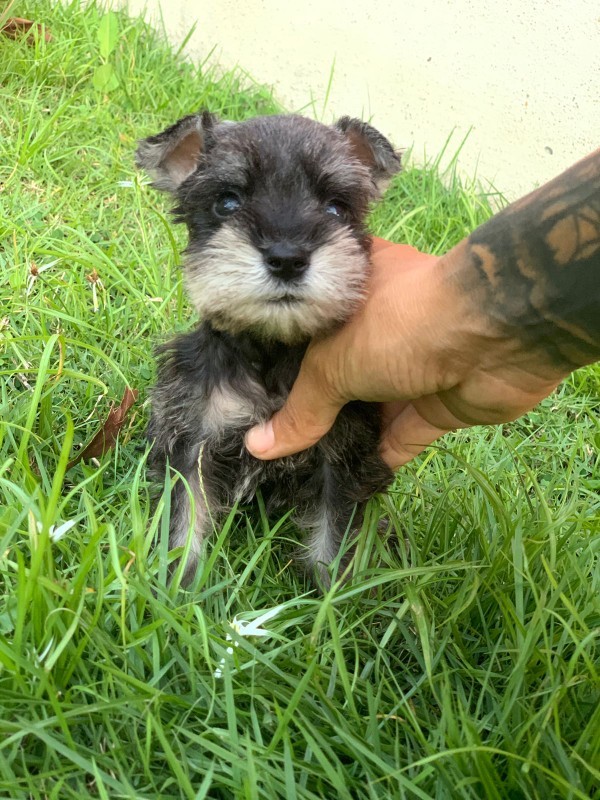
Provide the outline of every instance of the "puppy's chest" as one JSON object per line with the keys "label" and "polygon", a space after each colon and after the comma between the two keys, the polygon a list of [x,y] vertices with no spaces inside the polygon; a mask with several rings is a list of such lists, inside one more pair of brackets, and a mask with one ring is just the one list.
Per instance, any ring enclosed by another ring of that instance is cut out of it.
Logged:
{"label": "puppy's chest", "polygon": [[228,382],[223,380],[213,388],[205,401],[202,418],[202,438],[204,442],[202,464],[204,480],[218,506],[225,508],[238,501],[246,502],[251,500],[260,485],[267,493],[269,506],[281,506],[285,501],[295,505],[301,498],[301,489],[315,470],[319,459],[315,450],[271,462],[260,461],[251,456],[244,446],[244,434],[254,424],[265,421],[282,406],[289,391],[288,386],[268,387],[259,380],[246,376],[243,381]]}
{"label": "puppy's chest", "polygon": [[249,377],[242,382],[238,382],[234,385],[225,379],[213,388],[204,401],[202,411],[202,425],[203,433],[210,437],[219,437],[224,433],[236,430],[245,430],[255,423],[268,419],[284,402],[285,395],[268,396],[265,386]]}
{"label": "puppy's chest", "polygon": [[[280,345],[264,346],[260,347],[247,338],[229,339],[213,337],[211,342],[214,346],[205,352],[204,358],[212,362],[204,372],[212,378],[205,383],[201,413],[203,433],[209,437],[218,437],[236,430],[245,431],[255,423],[267,420],[283,405],[297,375],[305,348],[284,348]],[[220,365],[218,369],[213,368],[215,363]]]}

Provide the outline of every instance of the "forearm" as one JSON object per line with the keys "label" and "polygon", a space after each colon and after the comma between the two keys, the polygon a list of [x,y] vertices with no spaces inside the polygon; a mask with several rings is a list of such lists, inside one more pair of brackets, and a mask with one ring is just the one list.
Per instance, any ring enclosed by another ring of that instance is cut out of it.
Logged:
{"label": "forearm", "polygon": [[549,183],[508,207],[479,228],[448,255],[453,268],[449,273],[453,282],[458,282],[462,291],[471,295],[478,307],[495,327],[530,352],[532,358],[540,358],[561,375],[600,358],[600,149]]}

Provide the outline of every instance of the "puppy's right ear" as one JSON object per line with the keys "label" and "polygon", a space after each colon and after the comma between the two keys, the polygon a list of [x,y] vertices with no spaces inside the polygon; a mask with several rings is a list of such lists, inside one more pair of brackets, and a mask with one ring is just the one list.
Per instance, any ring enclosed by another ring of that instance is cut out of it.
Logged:
{"label": "puppy's right ear", "polygon": [[158,189],[174,193],[185,179],[195,171],[203,153],[207,148],[213,128],[218,121],[216,116],[206,111],[198,114],[186,116],[159,134],[140,140],[136,153],[136,165],[146,170],[153,178],[153,185]]}

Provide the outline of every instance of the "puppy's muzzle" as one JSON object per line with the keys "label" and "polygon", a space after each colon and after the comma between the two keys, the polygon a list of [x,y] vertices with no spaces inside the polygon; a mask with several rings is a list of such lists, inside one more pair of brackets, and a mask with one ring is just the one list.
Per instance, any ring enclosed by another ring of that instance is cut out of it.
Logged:
{"label": "puppy's muzzle", "polygon": [[306,248],[290,242],[280,241],[269,246],[264,252],[264,262],[271,275],[280,280],[286,282],[294,282],[301,278],[308,268],[310,261],[310,254]]}

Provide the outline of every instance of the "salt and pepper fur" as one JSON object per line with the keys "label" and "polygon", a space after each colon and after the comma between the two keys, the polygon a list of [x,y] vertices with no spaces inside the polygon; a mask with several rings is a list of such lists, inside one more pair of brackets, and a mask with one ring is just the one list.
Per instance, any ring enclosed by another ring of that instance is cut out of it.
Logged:
{"label": "salt and pepper fur", "polygon": [[335,558],[349,525],[358,526],[367,500],[388,485],[393,475],[378,454],[381,425],[379,405],[353,401],[342,409],[333,427],[318,444],[296,455],[262,463],[247,453],[243,436],[252,425],[268,420],[284,403],[310,339],[325,334],[348,318],[362,302],[369,271],[369,240],[364,224],[369,205],[392,175],[400,169],[400,159],[387,140],[368,124],[346,117],[331,127],[297,116],[260,117],[237,123],[221,121],[207,112],[188,116],[158,135],[140,141],[136,162],[153,176],[155,187],[171,192],[177,200],[176,217],[187,225],[189,237],[184,266],[186,289],[202,320],[197,328],[160,348],[158,380],[152,394],[152,413],[148,433],[152,446],[150,461],[155,474],[164,479],[167,468],[180,475],[171,492],[170,547],[183,546],[192,537],[183,580],[193,578],[205,539],[215,520],[239,501],[250,501],[259,487],[270,512],[282,514],[292,509],[298,525],[307,533],[304,560],[327,582],[327,567]]}

